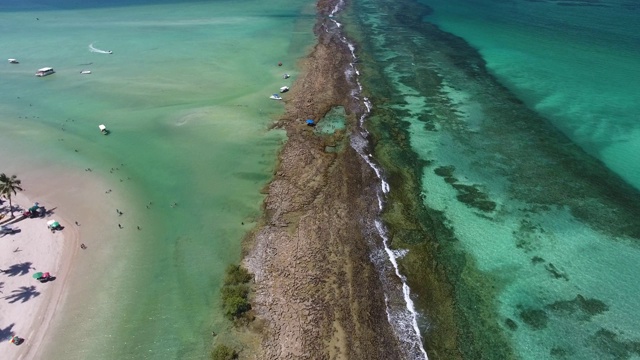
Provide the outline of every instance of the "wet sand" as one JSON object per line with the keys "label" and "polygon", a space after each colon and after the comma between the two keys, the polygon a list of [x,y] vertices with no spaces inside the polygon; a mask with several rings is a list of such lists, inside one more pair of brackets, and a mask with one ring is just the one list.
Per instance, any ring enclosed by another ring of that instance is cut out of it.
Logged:
{"label": "wet sand", "polygon": [[[351,60],[349,50],[336,34],[326,31],[323,23],[331,20],[326,16],[335,6],[335,1],[320,1],[318,5],[319,21],[315,29],[319,41],[302,65],[302,74],[291,89],[291,95],[285,105],[285,113],[276,126],[286,130],[288,139],[281,152],[274,179],[268,186],[263,223],[248,240],[248,251],[243,262],[255,276],[255,294],[252,305],[262,329],[261,350],[255,356],[262,359],[327,359],[401,359],[397,340],[387,319],[384,296],[378,274],[370,259],[372,249],[366,238],[368,231],[364,225],[376,215],[375,174],[348,143],[348,136],[344,133],[322,137],[305,124],[305,119],[320,119],[334,106],[344,106],[348,111],[348,129],[355,127],[356,119],[350,93],[352,86],[346,79],[345,70]],[[342,150],[335,152],[325,152],[326,146],[336,146]]]}

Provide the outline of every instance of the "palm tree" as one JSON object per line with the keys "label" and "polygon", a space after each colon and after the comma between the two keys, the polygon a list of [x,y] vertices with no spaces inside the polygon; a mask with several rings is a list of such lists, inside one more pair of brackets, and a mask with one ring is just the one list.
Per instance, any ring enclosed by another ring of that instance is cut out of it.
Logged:
{"label": "palm tree", "polygon": [[12,206],[12,193],[15,195],[18,191],[22,191],[21,184],[21,180],[17,179],[17,175],[13,175],[10,177],[4,173],[0,173],[0,194],[5,196],[9,201],[9,206],[11,218],[14,218]]}

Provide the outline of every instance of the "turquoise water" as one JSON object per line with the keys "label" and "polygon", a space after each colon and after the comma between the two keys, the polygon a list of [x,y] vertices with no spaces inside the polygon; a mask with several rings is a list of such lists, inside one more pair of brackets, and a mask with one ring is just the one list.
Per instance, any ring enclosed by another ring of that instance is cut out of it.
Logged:
{"label": "turquoise water", "polygon": [[488,68],[499,80],[532,108],[543,115],[586,151],[605,162],[607,166],[640,190],[640,162],[634,161],[640,150],[640,123],[636,120],[640,110],[640,102],[636,100],[640,87],[640,29],[638,8],[626,1],[573,2],[577,6],[562,6],[552,2],[517,1],[509,3],[486,1],[437,1],[423,0],[436,11],[425,20],[435,23],[444,30],[462,37],[478,50],[486,62]]}
{"label": "turquoise water", "polygon": [[[419,176],[424,214],[412,214],[422,223],[393,229],[395,246],[416,252],[428,246],[438,251],[432,255],[452,288],[459,351],[464,358],[577,359],[622,359],[639,357],[640,287],[635,275],[640,269],[640,229],[639,210],[640,164],[637,160],[640,124],[637,120],[640,64],[638,9],[628,4],[608,2],[450,1],[424,1],[434,12],[413,1],[394,2],[363,0],[354,4],[352,15],[365,87],[374,105],[369,125],[376,137],[376,156]],[[439,359],[446,344],[432,344],[442,324],[439,314],[428,313],[430,293],[418,283],[434,265],[405,262],[404,268],[416,293],[415,301],[422,310],[421,325],[428,353]],[[396,175],[391,177],[391,194],[405,190]],[[422,228],[426,236],[415,235]]]}
{"label": "turquoise water", "polygon": [[[255,224],[263,198],[259,191],[270,179],[278,149],[284,140],[284,133],[267,129],[282,110],[282,104],[267,99],[272,92],[296,79],[296,61],[305,55],[313,41],[314,3],[300,0],[284,0],[267,3],[245,1],[100,3],[72,2],[60,3],[26,2],[0,8],[1,46],[4,58],[18,58],[20,65],[2,64],[0,140],[39,158],[62,161],[79,169],[92,168],[91,176],[102,176],[127,203],[121,204],[123,230],[114,229],[114,256],[92,263],[81,260],[75,273],[69,304],[60,310],[64,315],[54,325],[54,337],[46,350],[49,359],[116,358],[121,359],[164,358],[201,359],[211,346],[211,330],[223,333],[228,324],[222,319],[218,293],[225,265],[239,260],[241,238]],[[57,73],[41,79],[33,76],[37,68],[52,66]],[[104,274],[98,284],[82,275],[90,272]],[[99,135],[97,126],[103,123],[111,130],[110,136]],[[90,44],[94,49],[111,50],[112,54],[91,51]],[[282,80],[284,71],[292,75],[292,79]],[[92,75],[80,75],[81,70],[92,70]]]}
{"label": "turquoise water", "polygon": [[345,129],[345,122],[346,124],[345,116],[346,116],[344,107],[335,107],[328,112],[322,119],[316,127],[317,131],[323,134],[333,134],[337,132]]}

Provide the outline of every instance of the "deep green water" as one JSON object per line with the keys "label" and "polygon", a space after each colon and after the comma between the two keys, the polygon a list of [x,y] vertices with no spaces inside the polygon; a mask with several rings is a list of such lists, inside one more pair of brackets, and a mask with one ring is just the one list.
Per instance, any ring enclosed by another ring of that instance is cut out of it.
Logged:
{"label": "deep green water", "polygon": [[[70,299],[53,326],[46,359],[202,359],[209,352],[212,330],[223,334],[228,324],[222,318],[218,295],[225,266],[240,259],[240,244],[245,233],[255,224],[263,198],[259,191],[269,180],[284,133],[267,129],[282,110],[282,104],[268,99],[271,93],[295,80],[297,60],[304,56],[313,42],[314,2],[302,0],[281,0],[267,3],[254,1],[149,2],[23,2],[0,6],[0,45],[4,58],[18,58],[20,65],[3,64],[0,68],[0,141],[39,158],[63,162],[79,169],[92,168],[91,176],[103,177],[126,202],[119,205],[125,230],[113,229],[114,245],[127,240],[125,247],[112,249],[111,258],[93,263],[80,262],[74,272]],[[35,69],[51,65],[57,73],[43,78],[34,77]],[[112,131],[109,136],[98,135],[97,126],[103,122]],[[94,48],[113,51],[113,55],[90,51],[90,43]],[[99,283],[81,274],[101,274]],[[286,81],[281,78],[284,71],[294,75]],[[93,71],[91,75],[79,75],[84,69]]]}
{"label": "deep green water", "polygon": [[[640,269],[639,170],[637,161],[640,125],[637,121],[640,63],[638,8],[630,3],[613,2],[445,1],[403,1],[363,0],[355,2],[344,21],[357,43],[361,80],[374,106],[368,125],[376,141],[376,156],[386,168],[391,191],[387,217],[395,248],[410,249],[402,264],[421,312],[420,324],[430,358],[447,360],[458,355],[470,359],[623,359],[640,357],[640,320],[639,283],[635,277]],[[445,323],[431,301],[435,296],[420,280],[436,276],[453,294],[454,324]],[[454,349],[438,333],[453,325],[458,347]],[[409,178],[419,181],[412,188]]]}

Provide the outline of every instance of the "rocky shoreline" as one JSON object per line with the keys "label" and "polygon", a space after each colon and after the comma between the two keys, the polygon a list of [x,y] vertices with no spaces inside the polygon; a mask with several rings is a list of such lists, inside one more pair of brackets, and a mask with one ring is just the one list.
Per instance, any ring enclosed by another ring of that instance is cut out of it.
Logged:
{"label": "rocky shoreline", "polygon": [[[339,1],[321,1],[317,3],[318,21],[314,29],[319,41],[302,64],[302,73],[292,88],[290,100],[285,102],[285,113],[275,126],[286,130],[288,139],[281,150],[273,181],[268,185],[262,224],[251,236],[243,263],[255,276],[255,291],[251,304],[261,326],[261,350],[250,355],[253,359],[399,359],[402,351],[387,319],[384,296],[378,273],[370,259],[372,246],[367,239],[369,231],[367,226],[377,214],[376,186],[378,181],[372,170],[349,144],[349,132],[356,128],[358,107],[351,95],[354,86],[344,73],[352,60],[350,51],[330,22],[328,15]],[[332,135],[320,135],[304,123],[307,118],[320,119],[335,106],[343,106],[347,111],[347,131],[338,131]],[[328,148],[341,150],[327,152]]]}

